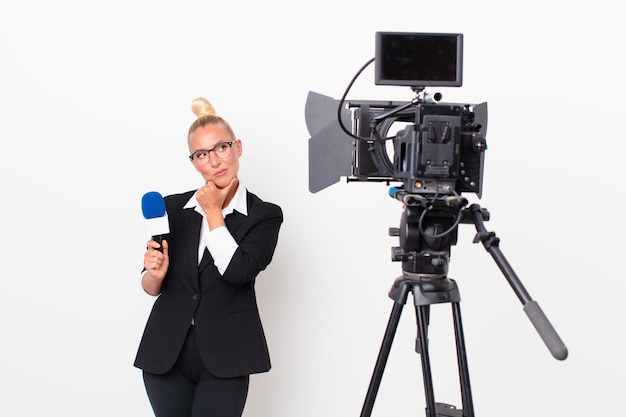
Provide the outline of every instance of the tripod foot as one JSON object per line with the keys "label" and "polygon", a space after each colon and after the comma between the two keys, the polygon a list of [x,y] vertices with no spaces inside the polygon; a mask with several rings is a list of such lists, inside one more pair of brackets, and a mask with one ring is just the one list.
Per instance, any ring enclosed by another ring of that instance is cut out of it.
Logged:
{"label": "tripod foot", "polygon": [[[453,405],[442,403],[436,403],[435,409],[437,417],[463,417],[463,411],[460,409],[458,409]],[[426,409],[426,413],[428,416],[428,409]]]}

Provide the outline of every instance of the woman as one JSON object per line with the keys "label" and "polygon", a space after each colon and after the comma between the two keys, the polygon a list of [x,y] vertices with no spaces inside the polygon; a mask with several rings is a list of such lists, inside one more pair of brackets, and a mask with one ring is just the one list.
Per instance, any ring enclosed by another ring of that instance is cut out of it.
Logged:
{"label": "woman", "polygon": [[193,100],[192,109],[199,118],[189,127],[188,142],[191,163],[204,179],[204,185],[200,189],[165,197],[170,232],[160,245],[152,240],[148,242],[144,258],[144,272],[141,283],[144,290],[157,298],[145,328],[134,365],[142,370],[146,390],[156,417],[238,417],[242,414],[247,396],[250,374],[270,371],[269,353],[257,306],[254,286],[257,275],[269,265],[274,253],[283,216],[280,206],[263,201],[244,187],[238,180],[239,159],[242,153],[242,143],[225,120],[216,115],[214,108],[206,99]]}

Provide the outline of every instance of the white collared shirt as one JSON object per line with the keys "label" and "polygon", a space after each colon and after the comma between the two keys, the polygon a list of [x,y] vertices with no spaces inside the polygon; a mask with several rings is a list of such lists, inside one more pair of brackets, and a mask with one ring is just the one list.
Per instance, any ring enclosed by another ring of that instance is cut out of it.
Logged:
{"label": "white collared shirt", "polygon": [[[198,251],[198,264],[200,263],[205,249],[208,249],[220,274],[223,274],[227,268],[238,246],[238,245],[226,227],[219,227],[210,231],[204,212],[198,203],[196,197],[195,193],[183,208],[188,209],[192,208],[203,217],[201,228]],[[240,182],[234,196],[226,208],[221,209],[224,217],[236,211],[247,216],[247,190]]]}

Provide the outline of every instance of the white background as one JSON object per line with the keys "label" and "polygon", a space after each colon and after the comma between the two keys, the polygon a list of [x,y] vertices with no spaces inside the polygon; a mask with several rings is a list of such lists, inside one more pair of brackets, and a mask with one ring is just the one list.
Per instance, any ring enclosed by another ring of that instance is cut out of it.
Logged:
{"label": "white background", "polygon": [[[452,248],[449,276],[459,282],[476,416],[614,415],[623,409],[624,272],[623,165],[624,36],[621,5],[607,1],[398,1],[113,1],[105,2],[24,0],[0,5],[1,280],[0,303],[0,414],[6,416],[152,416],[139,371],[131,365],[153,299],[142,292],[138,278],[146,239],[140,207],[141,195],[154,189],[166,194],[194,189],[203,181],[187,160],[186,131],[194,118],[189,103],[198,95],[210,99],[243,141],[241,178],[250,190],[284,208],[285,220],[273,263],[259,278],[257,289],[273,361],[271,373],[253,376],[245,417],[359,416],[392,304],[386,293],[401,268],[390,260],[390,247],[399,244],[386,230],[398,224],[402,208],[381,183],[340,183],[312,195],[308,190],[308,132],[303,114],[309,90],[339,98],[358,69],[373,56],[375,31],[456,32],[465,34],[464,87],[440,90],[446,102],[489,102],[488,145],[482,199],[467,195],[492,213],[486,226],[501,238],[501,249],[531,295],[539,303],[570,351],[565,362],[553,358],[525,315],[521,304],[483,246],[472,243],[474,227],[461,224],[458,244]],[[411,305],[404,310],[372,415],[422,415],[425,404],[419,356],[414,352],[415,320]],[[433,306],[430,344],[436,400],[460,406],[449,306]],[[356,83],[348,98],[409,100],[413,94],[405,87],[375,87],[371,66]]]}

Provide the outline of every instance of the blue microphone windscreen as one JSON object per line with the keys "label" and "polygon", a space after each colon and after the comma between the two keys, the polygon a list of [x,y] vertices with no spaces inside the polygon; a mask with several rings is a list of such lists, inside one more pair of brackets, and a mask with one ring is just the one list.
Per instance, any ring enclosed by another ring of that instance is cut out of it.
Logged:
{"label": "blue microphone windscreen", "polygon": [[161,194],[155,191],[145,193],[142,199],[142,209],[143,215],[145,219],[151,219],[155,218],[164,217],[166,212],[165,202]]}

